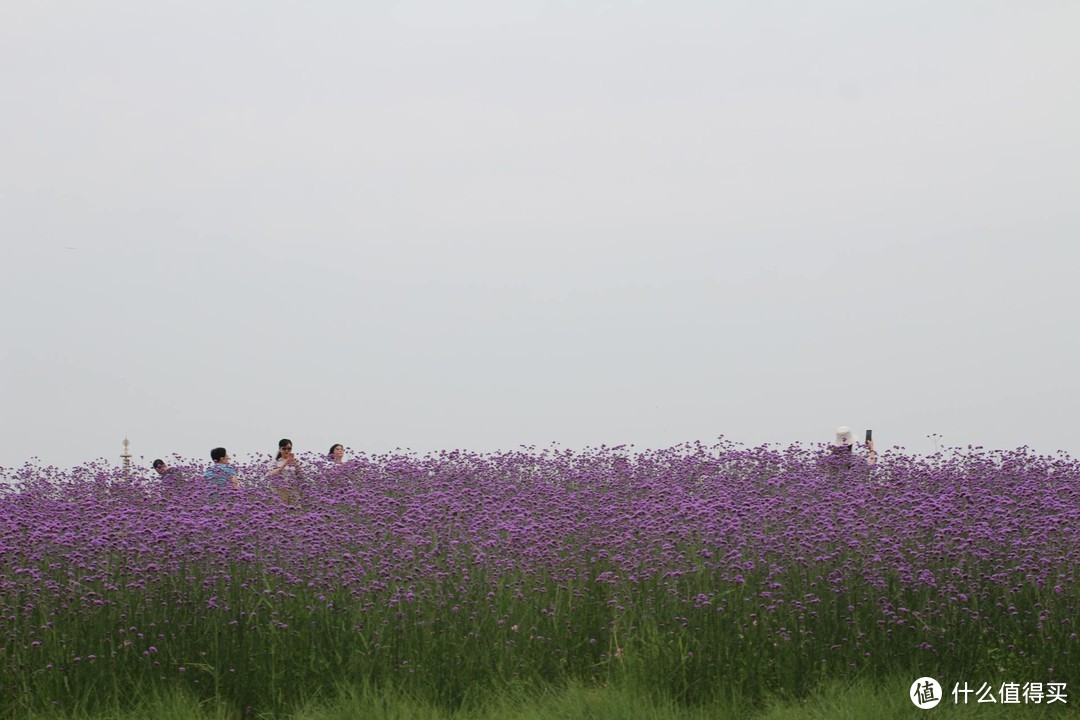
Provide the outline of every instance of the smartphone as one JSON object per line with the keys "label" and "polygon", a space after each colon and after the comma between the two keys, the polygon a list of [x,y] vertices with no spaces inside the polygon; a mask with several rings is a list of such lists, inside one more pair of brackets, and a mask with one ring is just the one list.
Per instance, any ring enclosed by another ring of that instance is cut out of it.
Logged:
{"label": "smartphone", "polygon": [[871,442],[872,440],[872,430],[868,429],[866,431],[865,438],[865,442]]}

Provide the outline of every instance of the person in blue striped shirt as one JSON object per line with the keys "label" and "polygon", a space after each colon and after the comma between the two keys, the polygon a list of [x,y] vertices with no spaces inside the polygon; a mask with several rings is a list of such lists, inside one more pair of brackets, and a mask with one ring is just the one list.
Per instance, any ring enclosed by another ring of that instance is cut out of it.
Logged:
{"label": "person in blue striped shirt", "polygon": [[230,464],[230,458],[225,447],[218,447],[211,450],[211,459],[215,463],[204,471],[204,476],[211,490],[219,490],[229,486],[239,488],[238,471]]}

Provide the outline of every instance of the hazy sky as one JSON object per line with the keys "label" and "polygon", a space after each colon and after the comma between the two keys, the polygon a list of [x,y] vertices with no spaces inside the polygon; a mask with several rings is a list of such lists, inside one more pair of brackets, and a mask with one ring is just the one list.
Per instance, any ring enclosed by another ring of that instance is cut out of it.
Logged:
{"label": "hazy sky", "polygon": [[874,429],[878,443],[932,451],[931,432],[947,444],[1080,452],[1077,424],[1080,293],[1080,2],[867,2],[495,2],[108,2],[11,2],[0,5],[0,370],[0,467],[36,457],[59,466],[119,454],[126,433],[136,455],[205,457],[218,444],[238,454],[272,451],[284,436],[299,450],[327,450],[335,441],[368,451],[633,443],[644,449],[724,436],[748,444],[828,441],[837,425]]}

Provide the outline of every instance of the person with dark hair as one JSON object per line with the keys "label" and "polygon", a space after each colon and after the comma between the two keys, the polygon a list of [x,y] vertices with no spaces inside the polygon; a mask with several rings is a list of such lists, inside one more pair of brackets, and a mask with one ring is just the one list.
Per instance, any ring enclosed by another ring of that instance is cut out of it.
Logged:
{"label": "person with dark hair", "polygon": [[287,504],[293,504],[298,494],[301,471],[300,465],[293,452],[293,445],[290,439],[284,438],[279,441],[277,454],[266,475],[267,479],[272,480],[278,494]]}
{"label": "person with dark hair", "polygon": [[153,469],[158,473],[162,483],[177,483],[179,480],[179,473],[172,467],[168,465],[161,459],[155,459],[152,464]]}
{"label": "person with dark hair", "polygon": [[299,475],[299,464],[293,452],[293,445],[290,439],[284,438],[279,441],[277,454],[267,473],[267,477],[277,476],[294,478]]}
{"label": "person with dark hair", "polygon": [[333,462],[337,464],[343,464],[345,451],[343,444],[333,444],[328,453],[328,458]]}
{"label": "person with dark hair", "polygon": [[230,463],[230,458],[225,447],[218,447],[211,450],[211,458],[214,464],[204,472],[204,478],[208,483],[210,489],[215,491],[230,486],[234,488],[239,487],[237,471]]}

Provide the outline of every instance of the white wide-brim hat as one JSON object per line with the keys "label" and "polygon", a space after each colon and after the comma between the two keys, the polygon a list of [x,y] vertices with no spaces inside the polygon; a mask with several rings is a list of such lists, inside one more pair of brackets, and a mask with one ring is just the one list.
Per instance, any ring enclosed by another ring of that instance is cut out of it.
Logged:
{"label": "white wide-brim hat", "polygon": [[835,446],[848,446],[854,444],[854,433],[846,426],[837,427],[835,440],[831,443]]}

